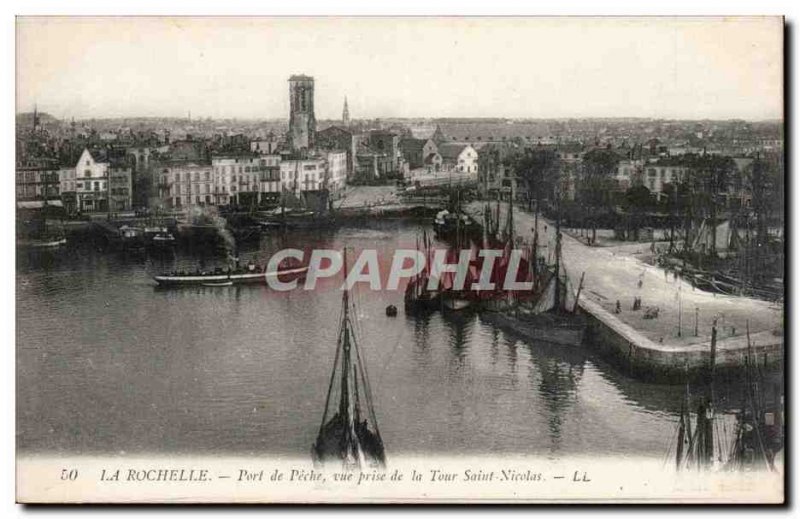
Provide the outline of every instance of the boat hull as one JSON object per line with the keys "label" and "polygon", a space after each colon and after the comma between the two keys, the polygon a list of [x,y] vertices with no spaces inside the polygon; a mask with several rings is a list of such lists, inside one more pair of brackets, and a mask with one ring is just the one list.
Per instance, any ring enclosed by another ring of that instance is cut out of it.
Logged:
{"label": "boat hull", "polygon": [[50,249],[57,248],[66,244],[68,240],[65,238],[59,238],[61,239],[45,240],[22,240],[17,242],[17,245],[22,248],[33,249]]}
{"label": "boat hull", "polygon": [[179,287],[186,286],[222,286],[252,284],[268,284],[268,278],[274,278],[279,276],[281,281],[286,282],[296,279],[303,279],[309,267],[299,267],[295,268],[269,272],[246,272],[225,274],[189,275],[164,275],[154,276],[154,279],[159,286]]}
{"label": "boat hull", "polygon": [[[556,316],[551,315],[533,316],[529,318],[519,318],[499,312],[484,312],[480,317],[508,332],[534,342],[546,342],[552,344],[576,347],[582,345],[586,325],[578,317]],[[578,322],[571,322],[572,319],[578,319]]]}

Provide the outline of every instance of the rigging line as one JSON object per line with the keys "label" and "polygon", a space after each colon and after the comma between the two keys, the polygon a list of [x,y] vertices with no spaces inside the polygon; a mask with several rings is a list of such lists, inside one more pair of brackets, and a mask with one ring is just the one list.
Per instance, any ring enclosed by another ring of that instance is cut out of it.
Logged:
{"label": "rigging line", "polygon": [[666,448],[666,452],[664,456],[662,468],[666,467],[667,464],[672,455],[673,447],[677,442],[679,434],[680,428],[680,422],[677,422],[673,428],[673,432],[668,440]]}
{"label": "rigging line", "polygon": [[373,399],[372,395],[371,386],[368,373],[364,367],[364,363],[360,353],[360,348],[356,347],[355,349],[356,353],[356,360],[361,371],[364,384],[364,390],[367,400],[368,410],[377,434],[380,435],[377,422],[374,411]]}
{"label": "rigging line", "polygon": [[345,330],[345,326],[341,325],[340,326],[339,338],[337,340],[337,345],[334,363],[328,389],[324,411],[319,433],[321,434],[327,419],[328,407],[329,407],[331,395],[336,373],[336,367],[339,361],[340,347],[342,335]]}

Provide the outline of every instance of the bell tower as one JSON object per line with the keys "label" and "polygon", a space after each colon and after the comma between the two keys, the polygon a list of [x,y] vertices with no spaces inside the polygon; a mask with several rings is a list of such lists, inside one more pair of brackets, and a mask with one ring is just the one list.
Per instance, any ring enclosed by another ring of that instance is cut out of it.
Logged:
{"label": "bell tower", "polygon": [[294,75],[289,78],[290,102],[289,140],[294,151],[313,148],[315,140],[316,122],[314,112],[314,81],[313,77],[302,75]]}
{"label": "bell tower", "polygon": [[344,100],[343,112],[342,117],[342,123],[344,127],[348,127],[350,123],[350,116],[348,106],[347,97],[345,97]]}

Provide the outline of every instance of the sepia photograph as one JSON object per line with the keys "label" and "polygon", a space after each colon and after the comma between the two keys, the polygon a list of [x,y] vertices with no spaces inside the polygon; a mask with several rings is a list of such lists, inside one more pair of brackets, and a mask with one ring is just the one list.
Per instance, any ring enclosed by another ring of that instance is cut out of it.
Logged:
{"label": "sepia photograph", "polygon": [[16,501],[32,503],[785,503],[785,394],[786,162],[784,108],[784,19],[779,16],[676,17],[138,16],[16,16],[14,301]]}

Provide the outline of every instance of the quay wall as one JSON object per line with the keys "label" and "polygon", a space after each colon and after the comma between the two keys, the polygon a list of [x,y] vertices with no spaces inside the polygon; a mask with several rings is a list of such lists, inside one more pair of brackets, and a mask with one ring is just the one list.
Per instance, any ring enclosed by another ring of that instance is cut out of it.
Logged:
{"label": "quay wall", "polygon": [[[687,345],[666,344],[656,343],[593,301],[582,298],[580,306],[588,321],[589,346],[596,350],[605,358],[636,378],[666,382],[682,383],[688,379],[700,378],[706,375],[710,367],[711,355],[711,341]],[[715,372],[728,372],[744,369],[748,352],[746,334],[718,339],[714,366]],[[780,366],[783,361],[783,337],[766,331],[751,335],[751,354],[755,362],[769,367]]]}

